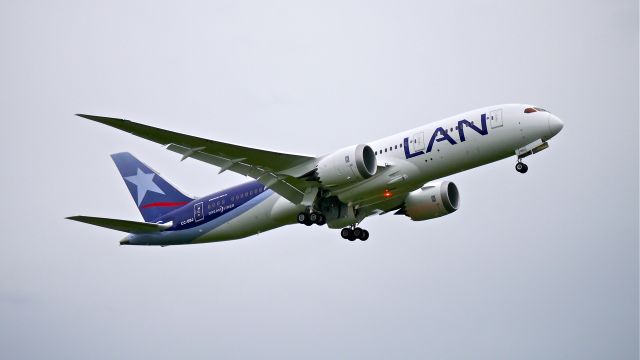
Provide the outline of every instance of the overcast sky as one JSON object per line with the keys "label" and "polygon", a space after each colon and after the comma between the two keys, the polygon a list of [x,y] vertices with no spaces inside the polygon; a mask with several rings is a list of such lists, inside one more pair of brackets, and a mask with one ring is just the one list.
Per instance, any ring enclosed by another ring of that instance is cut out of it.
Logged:
{"label": "overcast sky", "polygon": [[[0,133],[3,236],[0,251],[0,358],[9,359],[341,358],[424,359],[638,359],[638,1],[322,1],[122,1],[5,1],[0,3]],[[79,214],[141,220],[140,216],[108,154],[130,150],[188,193],[204,195],[247,179],[194,160],[183,161],[158,145],[74,116],[76,112],[121,117],[226,142],[299,153],[322,154],[346,145],[366,142],[481,106],[514,102],[535,104],[549,109],[566,122],[563,132],[550,141],[550,148],[528,159],[528,174],[514,172],[515,157],[449,177],[461,189],[461,210],[449,216],[423,223],[392,215],[369,218],[363,224],[372,234],[366,243],[344,241],[337,231],[317,227],[289,226],[239,241],[166,248],[117,246],[124,234],[62,219]]]}

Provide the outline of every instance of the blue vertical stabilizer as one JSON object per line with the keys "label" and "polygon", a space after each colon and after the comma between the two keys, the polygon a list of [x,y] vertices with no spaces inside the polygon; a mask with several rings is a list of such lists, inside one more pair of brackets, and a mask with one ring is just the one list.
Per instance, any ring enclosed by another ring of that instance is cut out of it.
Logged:
{"label": "blue vertical stabilizer", "polygon": [[166,181],[156,172],[140,161],[131,154],[127,152],[123,152],[111,155],[141,214],[146,222],[152,222],[167,213],[193,200],[194,199],[184,194]]}

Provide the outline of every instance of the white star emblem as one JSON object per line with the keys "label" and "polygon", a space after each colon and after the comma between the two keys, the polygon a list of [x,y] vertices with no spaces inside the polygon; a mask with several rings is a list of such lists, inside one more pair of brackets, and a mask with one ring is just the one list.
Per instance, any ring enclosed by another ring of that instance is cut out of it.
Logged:
{"label": "white star emblem", "polygon": [[150,191],[162,194],[165,194],[153,181],[155,174],[151,173],[148,174],[143,172],[139,167],[136,175],[125,177],[125,180],[130,182],[136,185],[137,191],[137,203],[139,207],[147,192]]}

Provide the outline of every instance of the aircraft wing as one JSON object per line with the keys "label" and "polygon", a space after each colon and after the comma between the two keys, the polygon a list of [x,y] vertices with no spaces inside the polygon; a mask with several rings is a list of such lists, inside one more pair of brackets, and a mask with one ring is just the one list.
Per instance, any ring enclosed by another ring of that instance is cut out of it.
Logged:
{"label": "aircraft wing", "polygon": [[315,195],[318,185],[298,178],[314,170],[316,165],[316,158],[309,156],[290,154],[246,147],[207,139],[166,130],[122,119],[82,114],[76,114],[78,116],[110,126],[157,143],[164,145],[167,149],[183,155],[181,159],[193,158],[220,167],[220,173],[227,170],[251,177],[259,181],[266,186],[295,204],[303,203],[306,194],[308,199]]}

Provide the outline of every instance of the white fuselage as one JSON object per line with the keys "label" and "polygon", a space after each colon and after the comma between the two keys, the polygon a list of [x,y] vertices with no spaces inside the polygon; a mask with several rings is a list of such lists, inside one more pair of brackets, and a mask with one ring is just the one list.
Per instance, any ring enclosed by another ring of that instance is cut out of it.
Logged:
{"label": "white fuselage", "polygon": [[[376,153],[378,170],[374,176],[365,180],[332,189],[331,193],[345,204],[358,204],[359,221],[372,214],[385,212],[398,207],[409,193],[422,187],[426,183],[459,172],[483,165],[531,150],[529,147],[545,142],[560,131],[563,123],[554,115],[545,111],[525,113],[524,109],[532,107],[520,104],[510,104],[483,108],[464,113],[367,143]],[[209,224],[191,234],[194,243],[228,240],[242,238],[295,222],[295,215],[306,208],[301,205],[295,205],[272,191],[265,191],[261,199],[255,201],[237,215],[213,226]],[[338,228],[349,224],[343,222],[327,223],[331,228]]]}

